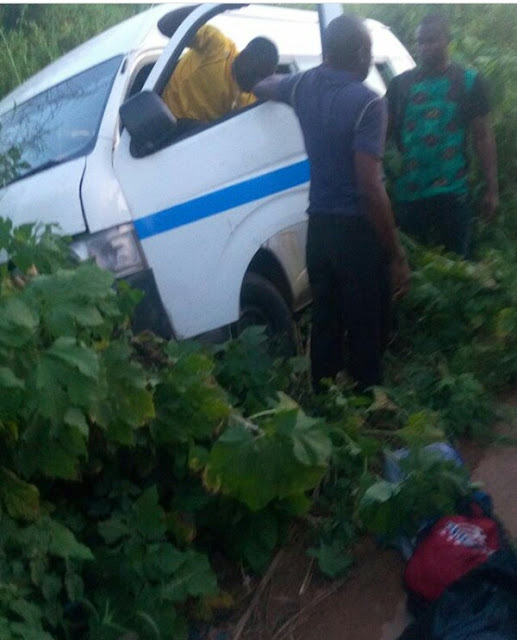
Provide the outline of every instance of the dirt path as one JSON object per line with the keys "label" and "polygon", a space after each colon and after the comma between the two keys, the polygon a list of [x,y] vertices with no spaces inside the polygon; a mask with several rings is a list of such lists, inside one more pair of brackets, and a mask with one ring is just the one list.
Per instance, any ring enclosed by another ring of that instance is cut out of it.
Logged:
{"label": "dirt path", "polygon": [[[356,565],[344,581],[328,581],[314,571],[309,558],[303,553],[303,539],[281,554],[277,561],[274,573],[266,588],[261,593],[258,605],[237,640],[395,640],[409,621],[405,607],[405,597],[402,586],[403,560],[397,552],[389,550],[379,550],[372,540],[365,541],[358,550]],[[511,537],[517,537],[517,449],[511,446],[492,446],[485,448],[465,442],[460,448],[474,479],[482,482],[485,490],[492,496],[496,513],[503,521]],[[517,439],[517,425],[499,424],[496,428],[497,433]],[[505,401],[509,406],[517,407],[517,393]]]}

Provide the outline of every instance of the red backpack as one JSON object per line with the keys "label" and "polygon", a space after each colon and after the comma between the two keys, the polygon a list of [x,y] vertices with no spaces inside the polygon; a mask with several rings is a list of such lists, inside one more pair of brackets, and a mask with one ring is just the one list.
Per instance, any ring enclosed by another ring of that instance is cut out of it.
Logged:
{"label": "red backpack", "polygon": [[452,515],[443,517],[433,525],[423,540],[419,542],[405,569],[404,580],[409,593],[428,602],[432,601],[439,597],[448,586],[488,559],[493,553],[501,548],[502,542],[498,523],[491,518],[480,514],[475,516]]}

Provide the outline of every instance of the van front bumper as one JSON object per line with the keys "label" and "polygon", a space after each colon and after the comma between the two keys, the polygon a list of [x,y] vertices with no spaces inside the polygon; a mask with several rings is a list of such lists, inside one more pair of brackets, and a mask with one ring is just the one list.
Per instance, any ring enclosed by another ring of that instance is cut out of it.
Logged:
{"label": "van front bumper", "polygon": [[174,337],[172,327],[160,297],[153,274],[152,269],[148,268],[123,278],[132,288],[142,291],[144,296],[135,309],[132,320],[132,328],[135,333],[140,333],[141,331],[148,330],[163,338],[168,339]]}

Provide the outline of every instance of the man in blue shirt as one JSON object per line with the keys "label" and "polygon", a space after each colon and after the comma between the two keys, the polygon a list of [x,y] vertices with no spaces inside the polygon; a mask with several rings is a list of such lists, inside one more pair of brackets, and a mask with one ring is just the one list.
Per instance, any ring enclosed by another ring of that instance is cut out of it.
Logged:
{"label": "man in blue shirt", "polygon": [[371,40],[362,20],[343,15],[333,20],[323,34],[323,64],[306,72],[288,76],[273,75],[255,86],[254,93],[260,99],[272,99],[292,105],[299,119],[311,168],[308,215],[307,264],[312,293],[311,369],[314,389],[321,390],[321,379],[333,377],[345,367],[361,389],[382,383],[381,360],[388,332],[392,296],[399,297],[406,292],[409,280],[409,268],[398,238],[388,197],[383,184],[381,165],[385,140],[387,116],[385,102],[363,84],[371,64]]}

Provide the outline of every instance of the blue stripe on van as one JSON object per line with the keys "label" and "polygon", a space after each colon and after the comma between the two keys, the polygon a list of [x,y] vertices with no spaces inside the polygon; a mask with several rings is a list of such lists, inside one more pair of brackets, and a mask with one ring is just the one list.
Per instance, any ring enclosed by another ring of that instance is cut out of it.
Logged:
{"label": "blue stripe on van", "polygon": [[308,181],[310,176],[309,161],[305,160],[258,177],[219,190],[147,216],[135,221],[135,227],[138,237],[142,240],[170,230],[217,214],[242,205],[302,184]]}

